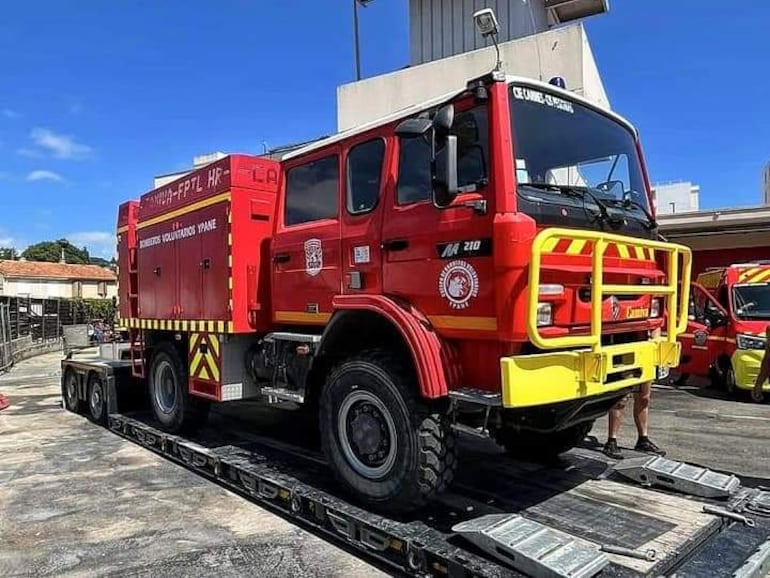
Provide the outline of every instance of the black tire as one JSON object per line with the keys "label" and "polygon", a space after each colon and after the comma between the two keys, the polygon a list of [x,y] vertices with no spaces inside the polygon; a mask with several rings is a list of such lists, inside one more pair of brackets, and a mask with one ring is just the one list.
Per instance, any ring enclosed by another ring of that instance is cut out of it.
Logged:
{"label": "black tire", "polygon": [[559,455],[575,447],[584,440],[593,427],[593,420],[576,424],[560,431],[549,433],[543,433],[531,431],[519,431],[509,428],[501,428],[496,434],[497,442],[506,449],[507,454],[516,458],[534,462],[540,462],[553,460]]}
{"label": "black tire", "polygon": [[172,433],[191,432],[197,429],[205,423],[210,405],[207,401],[191,396],[188,392],[188,378],[187,365],[183,363],[177,350],[172,345],[164,344],[156,348],[150,365],[149,382],[150,403],[156,418],[160,423],[163,429]]}
{"label": "black tire", "polygon": [[380,351],[363,353],[340,364],[330,374],[320,398],[319,419],[323,450],[338,480],[374,510],[402,513],[418,509],[450,485],[456,468],[456,438],[445,413],[434,411],[416,398],[414,375],[398,358]]}
{"label": "black tire", "polygon": [[102,425],[106,424],[107,418],[107,393],[105,385],[100,375],[92,371],[88,378],[87,399],[88,409],[91,420],[98,424]]}
{"label": "black tire", "polygon": [[63,379],[62,394],[65,408],[69,411],[77,414],[81,414],[84,412],[85,406],[84,402],[78,398],[78,382],[79,378],[76,372],[71,369],[66,369]]}
{"label": "black tire", "polygon": [[718,371],[715,367],[712,371],[712,385],[724,391],[730,398],[737,394],[737,390],[734,370],[730,361],[723,359],[717,363],[721,364]]}

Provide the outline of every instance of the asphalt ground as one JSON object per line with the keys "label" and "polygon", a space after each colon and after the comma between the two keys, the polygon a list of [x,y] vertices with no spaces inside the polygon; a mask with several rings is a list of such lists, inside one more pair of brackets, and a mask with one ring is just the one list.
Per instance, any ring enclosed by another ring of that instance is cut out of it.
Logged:
{"label": "asphalt ground", "polygon": [[[5,576],[347,576],[384,576],[381,570],[264,509],[61,408],[58,367],[60,355],[52,354],[23,362],[0,378],[0,392],[9,397],[12,406],[0,412],[0,575]],[[770,405],[731,400],[722,393],[708,388],[655,386],[650,419],[650,437],[673,458],[737,474],[749,485],[770,486]],[[630,402],[619,442],[631,451],[636,438]],[[583,447],[598,448],[606,437],[606,421],[598,422]],[[272,410],[268,417],[278,420],[283,413]],[[234,416],[245,409],[236,405],[231,412]],[[227,406],[216,412],[226,416]]]}

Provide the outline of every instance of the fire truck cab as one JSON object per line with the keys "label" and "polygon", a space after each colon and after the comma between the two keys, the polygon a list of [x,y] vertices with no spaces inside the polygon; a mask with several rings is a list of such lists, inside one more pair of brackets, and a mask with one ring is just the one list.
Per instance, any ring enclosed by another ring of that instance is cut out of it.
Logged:
{"label": "fire truck cab", "polygon": [[[680,336],[682,347],[681,364],[677,370],[683,381],[690,375],[711,379],[713,384],[732,394],[740,390],[752,390],[757,376],[766,346],[766,333],[770,325],[770,262],[761,261],[714,268],[698,275],[691,292],[687,331]],[[770,392],[770,384],[764,384],[763,391]]]}
{"label": "fire truck cab", "polygon": [[566,451],[581,441],[593,423],[635,386],[655,379],[656,369],[679,364],[678,335],[686,328],[690,259],[687,247],[659,241],[637,132],[625,119],[557,86],[495,72],[443,97],[289,152],[280,158],[232,156],[120,207],[119,224],[121,311],[133,333],[132,353],[137,375],[146,377],[156,418],[168,429],[175,432],[201,423],[210,402],[254,397],[307,407],[316,418],[326,458],[342,483],[372,507],[403,511],[420,505],[450,484],[456,463],[456,431],[497,439],[513,455],[540,458]]}

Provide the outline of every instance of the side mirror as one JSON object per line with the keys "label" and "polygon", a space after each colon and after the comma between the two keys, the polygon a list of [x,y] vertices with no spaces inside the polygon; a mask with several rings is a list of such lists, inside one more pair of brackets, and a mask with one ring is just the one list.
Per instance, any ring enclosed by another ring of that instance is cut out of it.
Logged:
{"label": "side mirror", "polygon": [[458,157],[458,140],[456,135],[447,135],[445,144],[437,154],[434,164],[433,175],[433,200],[435,207],[444,208],[450,205],[459,192],[457,163]]}
{"label": "side mirror", "polygon": [[396,135],[402,138],[414,138],[422,136],[428,133],[433,127],[433,122],[427,118],[418,117],[404,120],[396,127],[395,132]]}
{"label": "side mirror", "polygon": [[433,125],[436,131],[440,134],[447,134],[451,129],[454,122],[454,105],[450,104],[438,110],[433,119]]}

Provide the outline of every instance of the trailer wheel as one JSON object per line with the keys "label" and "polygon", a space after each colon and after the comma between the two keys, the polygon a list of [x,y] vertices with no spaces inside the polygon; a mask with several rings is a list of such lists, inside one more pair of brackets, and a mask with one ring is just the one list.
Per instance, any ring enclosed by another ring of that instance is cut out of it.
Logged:
{"label": "trailer wheel", "polygon": [[90,372],[88,380],[88,405],[90,417],[94,422],[102,425],[106,423],[107,412],[106,395],[106,389],[103,381],[100,375],[95,372]]}
{"label": "trailer wheel", "polygon": [[517,431],[511,428],[504,427],[497,431],[496,438],[498,444],[502,445],[510,456],[520,459],[536,462],[548,461],[565,452],[575,447],[584,440],[593,427],[593,421],[579,423],[557,432],[545,433],[530,431]]}
{"label": "trailer wheel", "polygon": [[155,416],[165,430],[174,433],[194,431],[205,422],[208,413],[209,403],[192,396],[188,393],[188,379],[187,368],[174,347],[164,344],[157,348],[152,358],[149,375],[150,400]]}
{"label": "trailer wheel", "polygon": [[414,379],[398,358],[382,352],[375,351],[361,354],[338,365],[329,377],[320,399],[320,425],[322,446],[337,478],[372,508],[394,512],[406,512],[420,507],[451,483],[456,467],[456,439],[445,414],[433,411],[418,400],[414,390]]}
{"label": "trailer wheel", "polygon": [[63,395],[65,408],[71,412],[79,414],[83,412],[84,406],[83,402],[78,398],[78,374],[73,370],[68,368],[65,371],[63,382]]}

